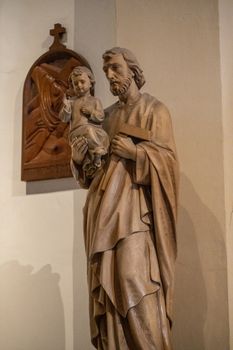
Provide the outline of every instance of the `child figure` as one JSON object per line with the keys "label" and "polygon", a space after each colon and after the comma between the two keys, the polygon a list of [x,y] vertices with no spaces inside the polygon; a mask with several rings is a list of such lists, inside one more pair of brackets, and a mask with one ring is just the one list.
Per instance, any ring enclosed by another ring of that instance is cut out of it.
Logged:
{"label": "child figure", "polygon": [[102,156],[107,154],[109,145],[109,138],[106,132],[103,130],[102,125],[104,118],[104,112],[100,100],[92,96],[90,92],[95,82],[92,72],[86,66],[79,66],[74,68],[69,77],[69,82],[75,94],[75,97],[64,96],[63,102],[63,106],[59,114],[59,118],[64,122],[70,122],[70,129],[69,138],[71,146],[72,158],[75,163],[76,159],[75,140],[80,137],[84,137],[88,145],[88,149],[82,165],[82,168],[88,177],[93,177],[97,168],[100,168],[102,163]]}

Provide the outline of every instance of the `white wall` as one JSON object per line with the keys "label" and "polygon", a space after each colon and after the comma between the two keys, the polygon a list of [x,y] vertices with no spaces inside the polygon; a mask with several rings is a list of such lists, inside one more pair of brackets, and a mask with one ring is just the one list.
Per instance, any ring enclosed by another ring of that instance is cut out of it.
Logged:
{"label": "white wall", "polygon": [[[91,350],[88,321],[88,297],[86,283],[86,263],[82,235],[82,208],[87,193],[83,190],[53,192],[57,190],[74,188],[74,184],[68,180],[36,183],[27,186],[20,181],[22,88],[26,74],[33,62],[48,49],[50,43],[49,30],[56,22],[62,23],[68,30],[68,46],[86,57],[91,65],[97,79],[96,94],[106,106],[113,102],[102,69],[101,55],[107,49],[116,45],[128,47],[136,54],[144,69],[147,83],[144,89],[166,103],[172,114],[181,167],[180,209],[178,231],[179,252],[176,281],[174,338],[175,350],[228,350],[227,280],[225,242],[227,237],[228,250],[229,286],[231,325],[233,329],[232,229],[231,223],[233,185],[232,180],[232,91],[232,5],[230,0],[219,0],[220,32],[219,34],[218,0],[177,0],[173,2],[169,0],[94,0],[90,1],[80,0],[45,0],[38,2],[31,0],[0,0],[0,28],[2,35],[0,42],[0,102],[1,106],[0,149],[1,168],[0,189],[0,349],[15,350],[20,347],[24,350]],[[223,146],[225,158],[223,162]]]}
{"label": "white wall", "polygon": [[136,54],[144,69],[147,83],[144,89],[163,101],[169,108],[173,118],[176,140],[181,167],[180,200],[178,232],[178,252],[175,301],[175,314],[173,334],[175,350],[210,350],[229,349],[228,340],[227,277],[225,241],[224,179],[223,156],[223,142],[221,110],[221,95],[218,14],[218,2],[211,0],[178,0],[173,2],[169,0],[144,1],[136,0],[117,0],[117,45],[130,48]]}
{"label": "white wall", "polygon": [[[73,281],[72,266],[73,240],[73,192],[44,193],[36,195],[26,195],[26,184],[20,181],[21,156],[22,108],[22,92],[24,80],[30,67],[37,58],[47,50],[51,42],[49,31],[54,23],[60,22],[68,29],[68,46],[73,48],[74,20],[74,5],[73,0],[67,0],[64,7],[64,1],[56,0],[31,1],[27,0],[0,0],[0,28],[2,35],[0,42],[0,96],[1,100],[0,155],[1,162],[0,191],[0,344],[1,350],[14,350],[18,349],[31,350],[72,350],[73,336],[73,300],[72,285]],[[43,184],[40,189],[43,193]]]}
{"label": "white wall", "polygon": [[233,47],[232,43],[233,31],[233,2],[230,0],[219,0],[219,14],[220,32],[221,66],[222,88],[222,109],[223,125],[224,147],[225,186],[226,223],[228,267],[228,285],[229,305],[230,327],[230,341],[231,349],[233,349],[233,119],[232,115],[233,107],[232,89],[233,85]]}
{"label": "white wall", "polygon": [[0,0],[0,28],[4,34],[0,44],[1,93],[0,97],[2,106],[0,152],[3,167],[0,179],[0,203],[1,207],[0,238],[0,348],[6,350],[14,350],[20,346],[25,350],[57,350],[86,349],[91,348],[89,333],[85,259],[82,232],[82,207],[85,201],[86,192],[82,190],[61,192],[60,190],[75,188],[74,183],[69,180],[35,182],[27,184],[20,182],[22,117],[22,92],[24,79],[32,63],[47,50],[52,40],[49,36],[49,31],[54,23],[61,22],[67,29],[68,47],[73,48],[88,59],[97,78],[96,93],[106,105],[111,103],[112,99],[102,72],[102,64],[101,55],[105,49],[115,45],[115,2],[104,0],[94,1],[90,4],[80,1],[75,3],[71,0],[65,2],[52,0],[43,1],[39,3],[32,0],[24,0],[19,2],[15,0],[6,1]]}

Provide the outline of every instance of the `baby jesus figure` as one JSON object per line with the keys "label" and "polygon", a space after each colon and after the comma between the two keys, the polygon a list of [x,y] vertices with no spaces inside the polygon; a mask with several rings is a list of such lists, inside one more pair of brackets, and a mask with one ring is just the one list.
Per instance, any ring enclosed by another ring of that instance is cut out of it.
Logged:
{"label": "baby jesus figure", "polygon": [[[69,139],[71,147],[73,161],[78,163],[76,149],[76,143],[80,138],[84,138],[88,146],[88,150],[82,164],[82,168],[88,178],[92,178],[99,167],[100,169],[102,162],[102,157],[108,152],[109,144],[109,138],[106,132],[103,130],[102,125],[104,118],[104,112],[100,100],[92,96],[90,92],[95,82],[93,74],[86,66],[76,66],[70,74],[69,81],[71,87],[63,98],[63,106],[59,114],[59,118],[64,122],[70,122],[70,126]],[[69,91],[73,90],[75,96],[69,96]]]}

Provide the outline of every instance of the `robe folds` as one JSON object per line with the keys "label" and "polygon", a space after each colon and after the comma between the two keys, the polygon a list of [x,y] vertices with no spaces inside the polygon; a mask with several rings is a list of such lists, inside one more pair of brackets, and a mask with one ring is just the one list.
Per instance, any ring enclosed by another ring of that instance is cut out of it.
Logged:
{"label": "robe folds", "polygon": [[145,92],[135,103],[129,105],[118,102],[109,107],[106,111],[104,127],[111,140],[117,132],[120,123],[124,123],[150,131],[150,140],[135,140],[137,152],[136,161],[120,158],[110,155],[103,169],[98,171],[91,183],[83,177],[82,168],[72,163],[73,174],[83,187],[90,187],[84,209],[84,235],[87,258],[87,267],[90,298],[90,319],[92,343],[98,349],[120,349],[171,350],[170,329],[172,321],[172,302],[174,282],[174,267],[176,255],[176,229],[178,173],[178,165],[170,116],[166,107],[156,99]]}

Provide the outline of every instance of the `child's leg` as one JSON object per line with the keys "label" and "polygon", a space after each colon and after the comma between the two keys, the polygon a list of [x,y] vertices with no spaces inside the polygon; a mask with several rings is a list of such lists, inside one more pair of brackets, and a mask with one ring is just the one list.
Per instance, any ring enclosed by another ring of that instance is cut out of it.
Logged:
{"label": "child's leg", "polygon": [[94,161],[93,162],[94,164],[98,169],[101,165],[101,155],[99,154],[95,154],[94,157]]}

